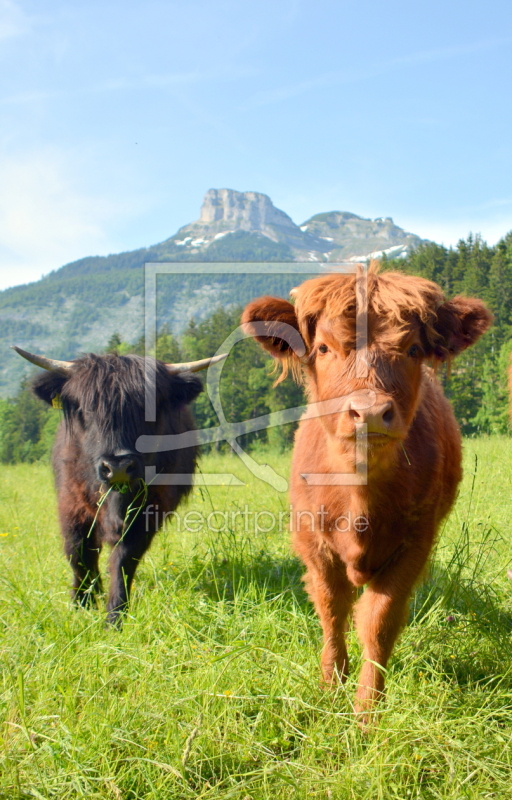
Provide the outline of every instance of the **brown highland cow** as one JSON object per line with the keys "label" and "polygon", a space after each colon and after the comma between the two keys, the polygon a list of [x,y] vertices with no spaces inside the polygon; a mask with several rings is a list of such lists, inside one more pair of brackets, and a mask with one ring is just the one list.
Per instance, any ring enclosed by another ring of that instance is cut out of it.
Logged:
{"label": "brown highland cow", "polygon": [[[264,297],[252,301],[241,316],[245,327],[273,357],[304,377],[310,405],[296,433],[291,482],[293,545],[306,566],[305,584],[321,621],[324,637],[322,671],[325,682],[346,678],[349,666],[345,638],[347,620],[353,608],[364,659],[356,699],[356,710],[366,716],[385,689],[383,673],[406,615],[410,595],[426,564],[440,524],[452,506],[461,476],[461,439],[453,412],[432,369],[425,366],[449,360],[474,343],[491,324],[491,314],[479,299],[459,297],[446,301],[439,286],[427,280],[394,272],[381,273],[374,262],[366,273],[324,275],[307,281],[294,290],[295,306],[280,298]],[[302,349],[295,346],[298,332],[302,338]],[[366,585],[365,591],[357,600],[357,588]]]}

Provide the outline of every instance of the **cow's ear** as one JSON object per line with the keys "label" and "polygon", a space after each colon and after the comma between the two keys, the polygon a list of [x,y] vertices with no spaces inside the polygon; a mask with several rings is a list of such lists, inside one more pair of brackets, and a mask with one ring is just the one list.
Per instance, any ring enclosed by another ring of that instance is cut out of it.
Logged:
{"label": "cow's ear", "polygon": [[199,377],[194,374],[185,372],[171,377],[171,390],[170,394],[173,401],[179,404],[186,405],[192,403],[203,390],[203,385]]}
{"label": "cow's ear", "polygon": [[300,358],[307,352],[299,329],[294,307],[291,303],[283,299],[267,296],[252,301],[245,307],[241,319],[242,326],[246,332],[252,336],[274,357],[280,359],[288,359],[294,355]]}
{"label": "cow's ear", "polygon": [[51,406],[53,400],[58,400],[64,386],[69,376],[56,372],[43,372],[35,378],[32,384],[32,390],[36,396],[43,400]]}
{"label": "cow's ear", "polygon": [[458,354],[475,343],[478,339],[492,324],[493,315],[480,299],[457,296],[455,298],[442,304],[437,311],[437,319],[435,326],[437,333],[441,335],[442,339],[434,348],[434,356],[443,361],[450,357]]}

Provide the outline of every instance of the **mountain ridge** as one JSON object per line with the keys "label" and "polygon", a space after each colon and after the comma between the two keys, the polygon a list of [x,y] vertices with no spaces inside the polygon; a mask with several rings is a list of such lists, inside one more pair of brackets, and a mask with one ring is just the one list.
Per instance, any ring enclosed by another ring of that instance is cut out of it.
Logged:
{"label": "mountain ridge", "polygon": [[[183,226],[172,236],[156,245],[106,256],[89,256],[62,266],[37,281],[0,291],[0,396],[14,394],[22,376],[30,370],[8,347],[12,342],[35,352],[47,352],[57,358],[73,358],[80,352],[102,349],[114,331],[118,331],[126,341],[135,341],[143,330],[143,265],[148,262],[174,261],[185,262],[234,262],[240,264],[240,276],[209,278],[192,276],[186,280],[168,276],[160,280],[158,320],[169,324],[174,333],[179,334],[191,318],[204,319],[218,306],[245,302],[258,294],[275,293],[285,296],[294,283],[292,278],[265,275],[263,262],[296,261],[327,264],[342,261],[360,261],[385,253],[392,257],[405,255],[425,240],[396,226],[391,218],[366,219],[350,212],[334,211],[315,214],[299,226],[283,211],[275,207],[267,195],[257,192],[240,192],[230,189],[209,189],[205,195],[198,220]],[[262,262],[262,274],[249,277],[243,273],[243,262]]]}

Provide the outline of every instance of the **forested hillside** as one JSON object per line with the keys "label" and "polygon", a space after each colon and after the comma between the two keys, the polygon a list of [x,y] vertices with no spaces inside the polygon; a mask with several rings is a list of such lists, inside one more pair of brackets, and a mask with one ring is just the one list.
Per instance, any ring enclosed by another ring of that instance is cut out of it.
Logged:
{"label": "forested hillside", "polygon": [[[29,374],[8,348],[13,342],[33,352],[50,352],[57,358],[72,359],[79,353],[103,349],[114,332],[119,332],[125,341],[134,341],[141,335],[144,323],[144,265],[149,262],[177,262],[182,274],[158,276],[158,325],[168,324],[175,335],[181,335],[192,316],[198,321],[207,319],[219,305],[233,308],[259,294],[272,293],[286,296],[297,279],[272,274],[271,262],[336,262],[343,259],[359,260],[376,251],[399,255],[423,242],[419,237],[400,228],[390,218],[366,219],[352,213],[335,211],[316,215],[299,226],[284,212],[274,206],[268,196],[255,192],[238,192],[228,189],[212,189],[207,192],[197,221],[184,226],[166,240],[151,247],[102,257],[87,257],[66,265],[33,283],[0,291],[0,398],[15,394],[22,374]],[[211,266],[220,262],[230,262],[239,274],[235,277],[223,274],[203,275],[194,272],[193,261]],[[247,276],[247,261],[259,266]]]}

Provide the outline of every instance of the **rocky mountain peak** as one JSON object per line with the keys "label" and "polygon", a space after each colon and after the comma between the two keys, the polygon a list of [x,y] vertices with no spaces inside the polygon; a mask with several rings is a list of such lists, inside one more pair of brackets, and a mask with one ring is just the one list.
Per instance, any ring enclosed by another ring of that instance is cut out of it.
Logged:
{"label": "rocky mountain peak", "polygon": [[[198,220],[183,227],[169,241],[169,258],[181,253],[185,257],[200,257],[203,253],[213,260],[225,259],[250,260],[250,251],[257,248],[260,259],[287,259],[313,261],[361,261],[371,256],[380,257],[383,253],[393,258],[404,254],[422,242],[420,238],[397,227],[389,216],[370,220],[347,211],[332,211],[315,215],[298,227],[284,211],[275,207],[268,195],[251,191],[243,192],[224,188],[207,190]],[[277,245],[280,249],[268,250],[268,245],[261,245],[262,237]],[[268,253],[265,257],[261,247]]]}
{"label": "rocky mountain peak", "polygon": [[252,231],[263,231],[269,226],[274,225],[296,229],[297,227],[286,213],[276,208],[268,196],[257,192],[241,192],[229,189],[209,189],[205,195],[198,223],[203,224],[208,224],[221,222],[230,223],[237,229]]}

